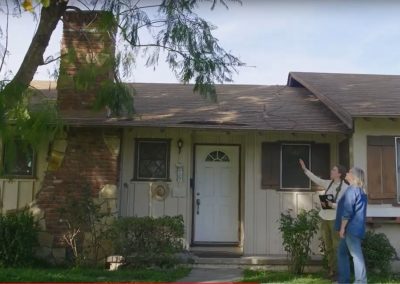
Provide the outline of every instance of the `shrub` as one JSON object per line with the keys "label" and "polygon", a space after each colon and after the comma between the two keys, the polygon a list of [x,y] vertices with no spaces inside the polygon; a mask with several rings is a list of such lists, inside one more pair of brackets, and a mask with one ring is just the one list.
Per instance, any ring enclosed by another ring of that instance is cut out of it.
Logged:
{"label": "shrub", "polygon": [[391,267],[390,262],[397,256],[395,250],[389,241],[386,235],[382,233],[376,233],[372,231],[368,231],[362,244],[367,270],[375,272],[382,275],[389,275],[391,271]]}
{"label": "shrub", "polygon": [[183,250],[184,221],[182,216],[165,216],[160,218],[144,217],[133,217],[121,218],[114,222],[112,232],[112,239],[116,253],[125,257],[129,266],[139,267],[152,266],[152,265],[162,267],[171,266],[177,263],[176,254]]}
{"label": "shrub", "polygon": [[65,225],[65,229],[63,233],[63,239],[72,254],[70,258],[74,266],[78,267],[83,265],[90,266],[98,266],[105,256],[106,250],[103,246],[107,241],[110,226],[107,222],[107,218],[111,216],[111,212],[103,212],[102,205],[95,202],[91,195],[90,187],[86,186],[79,196],[74,196],[71,192],[67,193],[67,197],[63,206],[59,208],[60,214],[60,222]]}
{"label": "shrub", "polygon": [[278,229],[282,232],[283,244],[285,250],[288,254],[290,261],[289,268],[291,272],[298,274],[303,273],[305,266],[309,260],[311,251],[310,244],[313,237],[317,232],[319,223],[318,210],[313,209],[309,211],[302,210],[296,217],[291,216],[290,211],[281,214],[279,221],[280,225]]}
{"label": "shrub", "polygon": [[23,211],[14,214],[0,215],[0,266],[6,267],[21,266],[25,266],[31,264],[34,258],[34,250],[38,243],[38,225],[33,216],[27,211]]}

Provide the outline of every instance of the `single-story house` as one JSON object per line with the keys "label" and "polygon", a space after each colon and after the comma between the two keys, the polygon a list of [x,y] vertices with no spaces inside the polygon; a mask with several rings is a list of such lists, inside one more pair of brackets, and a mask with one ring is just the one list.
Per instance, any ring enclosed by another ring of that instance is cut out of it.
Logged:
{"label": "single-story house", "polygon": [[[303,157],[313,172],[324,178],[329,178],[330,167],[336,164],[362,167],[367,173],[369,202],[368,213],[369,221],[376,230],[385,232],[399,254],[400,242],[400,113],[400,76],[290,72],[287,84],[280,86],[248,85],[216,85],[218,101],[212,102],[194,93],[192,85],[146,83],[129,83],[136,91],[134,102],[136,113],[133,119],[109,118],[105,112],[94,113],[88,110],[93,94],[80,93],[64,81],[66,77],[73,76],[76,66],[61,61],[61,68],[67,71],[55,82],[32,82],[42,95],[33,99],[33,104],[44,99],[56,102],[67,128],[65,135],[43,144],[38,151],[30,156],[21,155],[14,168],[8,168],[7,176],[0,180],[0,212],[17,209],[34,202],[33,212],[41,217],[41,224],[47,232],[46,240],[54,255],[64,256],[57,207],[65,201],[66,193],[72,191],[78,194],[86,186],[90,186],[94,196],[106,200],[110,210],[119,216],[144,216],[183,215],[185,223],[185,243],[187,248],[213,246],[236,247],[246,256],[261,255],[276,256],[285,254],[277,222],[281,212],[291,209],[296,212],[318,207],[317,188],[303,174],[298,164],[298,157]],[[81,35],[86,23],[93,24],[93,14],[73,12],[65,14],[63,50],[74,47],[83,54],[87,51],[86,37]],[[98,40],[94,51],[92,46],[90,52],[100,52],[102,45]],[[107,46],[114,43],[108,38],[102,42]],[[87,32],[95,36],[96,31],[89,27]],[[8,145],[2,145],[2,154]]]}

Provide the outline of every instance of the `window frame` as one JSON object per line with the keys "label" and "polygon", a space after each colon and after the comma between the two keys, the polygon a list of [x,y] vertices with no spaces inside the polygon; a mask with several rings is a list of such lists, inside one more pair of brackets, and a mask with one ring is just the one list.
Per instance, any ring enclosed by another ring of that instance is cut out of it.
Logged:
{"label": "window frame", "polygon": [[399,174],[400,168],[400,162],[398,158],[399,158],[400,154],[399,152],[400,150],[399,143],[400,145],[400,136],[395,136],[395,158],[396,164],[395,162],[396,168],[396,190],[396,200],[397,204],[400,204],[400,172]]}
{"label": "window frame", "polygon": [[[32,151],[32,172],[30,175],[14,174],[10,174],[5,172],[5,158],[6,152],[5,154],[6,148],[6,143],[2,142],[0,142],[0,148],[1,154],[0,165],[2,173],[1,172],[0,178],[7,179],[12,179],[31,180],[36,179],[37,163],[37,154],[33,147],[31,145]],[[16,140],[20,140],[22,139],[18,139]]]}
{"label": "window frame", "polygon": [[308,156],[309,162],[308,166],[311,170],[312,164],[311,166],[312,160],[312,152],[311,154],[312,148],[312,143],[298,143],[294,142],[294,143],[287,142],[283,142],[281,143],[280,144],[280,181],[279,190],[284,191],[307,191],[305,192],[311,191],[312,187],[311,181],[312,180],[308,179],[308,188],[296,187],[291,188],[289,187],[283,187],[283,183],[282,185],[283,180],[282,175],[283,177],[283,146],[307,146],[309,150]]}
{"label": "window frame", "polygon": [[[135,181],[171,181],[170,176],[170,171],[171,149],[171,139],[145,138],[136,138],[135,140],[134,167],[134,176],[132,180]],[[167,149],[166,150],[165,164],[166,170],[166,176],[164,177],[149,178],[147,177],[139,177],[140,157],[140,144],[142,143],[161,143],[166,144]]]}

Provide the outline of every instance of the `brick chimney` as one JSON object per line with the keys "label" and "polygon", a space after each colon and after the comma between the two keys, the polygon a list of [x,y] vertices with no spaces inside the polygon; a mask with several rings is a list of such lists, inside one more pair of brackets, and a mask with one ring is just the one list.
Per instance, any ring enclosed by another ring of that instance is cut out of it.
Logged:
{"label": "brick chimney", "polygon": [[[60,74],[57,82],[58,98],[57,100],[58,108],[61,114],[65,113],[77,115],[82,114],[83,116],[85,110],[90,110],[94,101],[96,92],[99,88],[99,83],[105,80],[113,78],[111,61],[115,59],[115,43],[116,25],[106,24],[105,19],[113,19],[109,12],[101,11],[68,11],[64,14],[63,39],[62,37],[61,51]],[[86,80],[89,76],[91,80]]]}

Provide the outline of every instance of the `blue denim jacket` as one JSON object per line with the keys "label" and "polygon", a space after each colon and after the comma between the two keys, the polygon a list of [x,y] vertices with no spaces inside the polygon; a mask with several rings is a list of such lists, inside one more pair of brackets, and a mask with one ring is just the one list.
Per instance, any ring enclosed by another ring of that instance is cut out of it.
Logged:
{"label": "blue denim jacket", "polygon": [[365,232],[366,215],[367,207],[367,196],[361,188],[351,185],[345,192],[339,201],[337,205],[336,219],[335,224],[335,228],[338,232],[340,230],[341,222],[344,218],[345,219],[349,220],[346,228],[346,232],[352,235],[360,238],[364,238]]}

